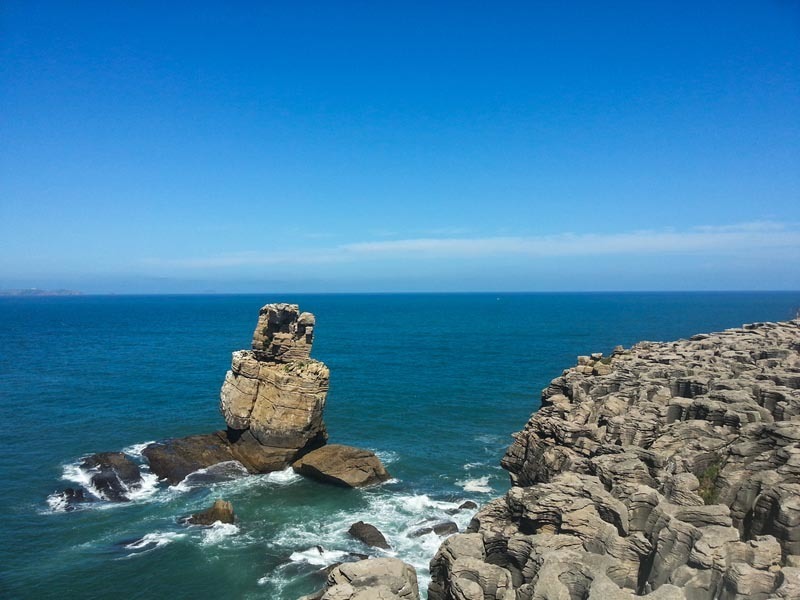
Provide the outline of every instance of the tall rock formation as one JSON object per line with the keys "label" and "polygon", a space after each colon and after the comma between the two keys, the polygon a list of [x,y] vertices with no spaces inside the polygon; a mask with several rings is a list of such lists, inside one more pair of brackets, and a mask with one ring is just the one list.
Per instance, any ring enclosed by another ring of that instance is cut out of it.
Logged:
{"label": "tall rock formation", "polygon": [[429,600],[531,600],[535,598],[622,598],[754,600],[800,598],[800,320],[781,323],[762,323],[670,343],[641,343],[606,358],[599,354],[582,357],[542,392],[542,408],[531,417],[503,458],[502,466],[510,472],[513,486],[506,495],[483,506],[466,532],[447,539],[432,561]]}
{"label": "tall rock formation", "polygon": [[231,370],[226,375],[220,394],[220,407],[228,430],[167,440],[150,445],[143,452],[155,474],[175,484],[194,471],[227,461],[238,461],[251,473],[263,473],[283,469],[305,453],[326,444],[327,436],[323,419],[323,411],[329,384],[329,369],[322,363],[310,358],[315,320],[312,313],[300,313],[297,304],[267,304],[261,308],[252,343],[252,349],[233,352]]}
{"label": "tall rock formation", "polygon": [[261,308],[252,343],[252,350],[234,351],[231,368],[222,386],[220,408],[228,427],[239,435],[249,431],[260,444],[270,447],[301,449],[314,440],[322,443],[327,437],[322,417],[329,384],[329,370],[323,363],[309,358],[313,340],[315,319],[312,313],[300,313],[297,304],[270,304]]}

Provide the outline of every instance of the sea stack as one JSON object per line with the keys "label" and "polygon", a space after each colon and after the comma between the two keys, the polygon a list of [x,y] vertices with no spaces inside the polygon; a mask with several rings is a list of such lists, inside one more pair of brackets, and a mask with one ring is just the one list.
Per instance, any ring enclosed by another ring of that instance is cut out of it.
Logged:
{"label": "sea stack", "polygon": [[735,600],[800,599],[800,320],[778,323],[760,323],[668,343],[641,342],[628,350],[619,348],[610,356],[583,356],[542,392],[542,408],[533,415],[508,450],[501,464],[511,474],[512,486],[506,496],[485,504],[472,521],[467,532],[447,538],[432,561],[428,600],[561,598]]}
{"label": "sea stack", "polygon": [[322,417],[329,385],[329,370],[326,365],[310,358],[314,332],[315,316],[309,312],[300,313],[297,304],[270,304],[261,308],[252,343],[252,349],[234,352],[231,367],[222,386],[220,408],[230,432],[236,439],[249,432],[262,446],[300,450],[311,444],[318,446],[328,439]]}
{"label": "sea stack", "polygon": [[220,409],[227,425],[227,430],[161,441],[148,446],[143,452],[153,472],[173,484],[178,483],[191,473],[222,462],[239,461],[250,473],[265,473],[285,468],[302,455],[325,444],[327,440],[323,414],[329,383],[329,369],[323,363],[309,358],[313,340],[315,319],[313,313],[300,313],[298,305],[280,303],[266,305],[260,309],[251,349],[234,352],[230,371],[226,374],[220,395]]}

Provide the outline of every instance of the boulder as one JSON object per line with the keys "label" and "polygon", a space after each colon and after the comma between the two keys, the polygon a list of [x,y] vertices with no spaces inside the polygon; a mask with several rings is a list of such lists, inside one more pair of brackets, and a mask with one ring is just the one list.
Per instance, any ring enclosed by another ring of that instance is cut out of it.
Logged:
{"label": "boulder", "polygon": [[81,468],[92,473],[91,480],[92,487],[106,500],[114,502],[127,501],[129,492],[141,484],[141,475],[138,465],[122,452],[105,452],[95,454],[88,457],[81,463]]}
{"label": "boulder", "polygon": [[373,452],[345,445],[329,444],[306,454],[292,465],[293,469],[298,473],[325,483],[354,488],[377,484],[389,480],[390,476],[380,460]]}
{"label": "boulder", "polygon": [[389,550],[390,546],[384,536],[374,525],[360,521],[350,527],[348,534],[369,546]]}
{"label": "boulder", "polygon": [[193,514],[186,522],[196,525],[211,525],[217,522],[232,524],[235,520],[235,516],[232,504],[224,500],[216,500],[211,507],[203,511]]}
{"label": "boulder", "polygon": [[419,589],[415,570],[409,565],[395,558],[377,558],[341,564],[330,572],[325,588],[316,594],[306,596],[303,600],[319,599],[324,600],[419,600]]}

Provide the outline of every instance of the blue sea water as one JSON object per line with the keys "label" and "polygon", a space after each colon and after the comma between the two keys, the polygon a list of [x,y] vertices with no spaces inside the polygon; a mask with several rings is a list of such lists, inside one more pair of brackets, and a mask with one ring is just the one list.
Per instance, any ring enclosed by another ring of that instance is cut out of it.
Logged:
{"label": "blue sea water", "polygon": [[[644,340],[669,340],[756,321],[792,319],[800,306],[800,292],[760,293],[488,294],[162,296],[0,298],[0,479],[3,483],[0,516],[0,598],[245,598],[292,599],[319,588],[325,579],[318,569],[350,553],[367,551],[345,533],[359,519],[374,523],[388,536],[392,554],[415,565],[424,589],[427,564],[441,541],[433,534],[416,538],[408,535],[430,521],[454,518],[463,528],[470,513],[448,514],[466,498],[482,503],[504,492],[509,482],[498,464],[511,436],[538,407],[540,390],[575,361],[575,356]],[[145,442],[222,428],[217,395],[233,351],[249,345],[259,306],[274,301],[295,302],[318,317],[313,355],[331,368],[331,388],[325,415],[331,441],[371,448],[381,455],[395,479],[374,489],[343,490],[304,480],[287,471],[263,476],[239,476],[209,485],[192,478],[173,489],[151,481],[133,502],[115,505],[99,503],[71,512],[63,512],[49,497],[80,478],[79,458],[93,452],[124,449],[136,458]],[[236,526],[185,527],[179,519],[221,497],[232,501],[239,519]]]}

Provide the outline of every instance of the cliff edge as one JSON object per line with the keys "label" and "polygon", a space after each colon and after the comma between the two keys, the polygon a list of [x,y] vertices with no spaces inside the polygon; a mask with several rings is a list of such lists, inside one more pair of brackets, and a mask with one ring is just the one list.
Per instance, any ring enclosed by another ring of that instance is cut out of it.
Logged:
{"label": "cliff edge", "polygon": [[515,437],[501,463],[513,480],[508,494],[487,504],[477,513],[467,532],[447,538],[432,561],[429,600],[628,599],[638,595],[653,599],[733,599],[800,598],[800,321],[761,323],[669,343],[642,342],[627,350],[618,347],[611,356],[583,356],[542,392],[542,406]]}

